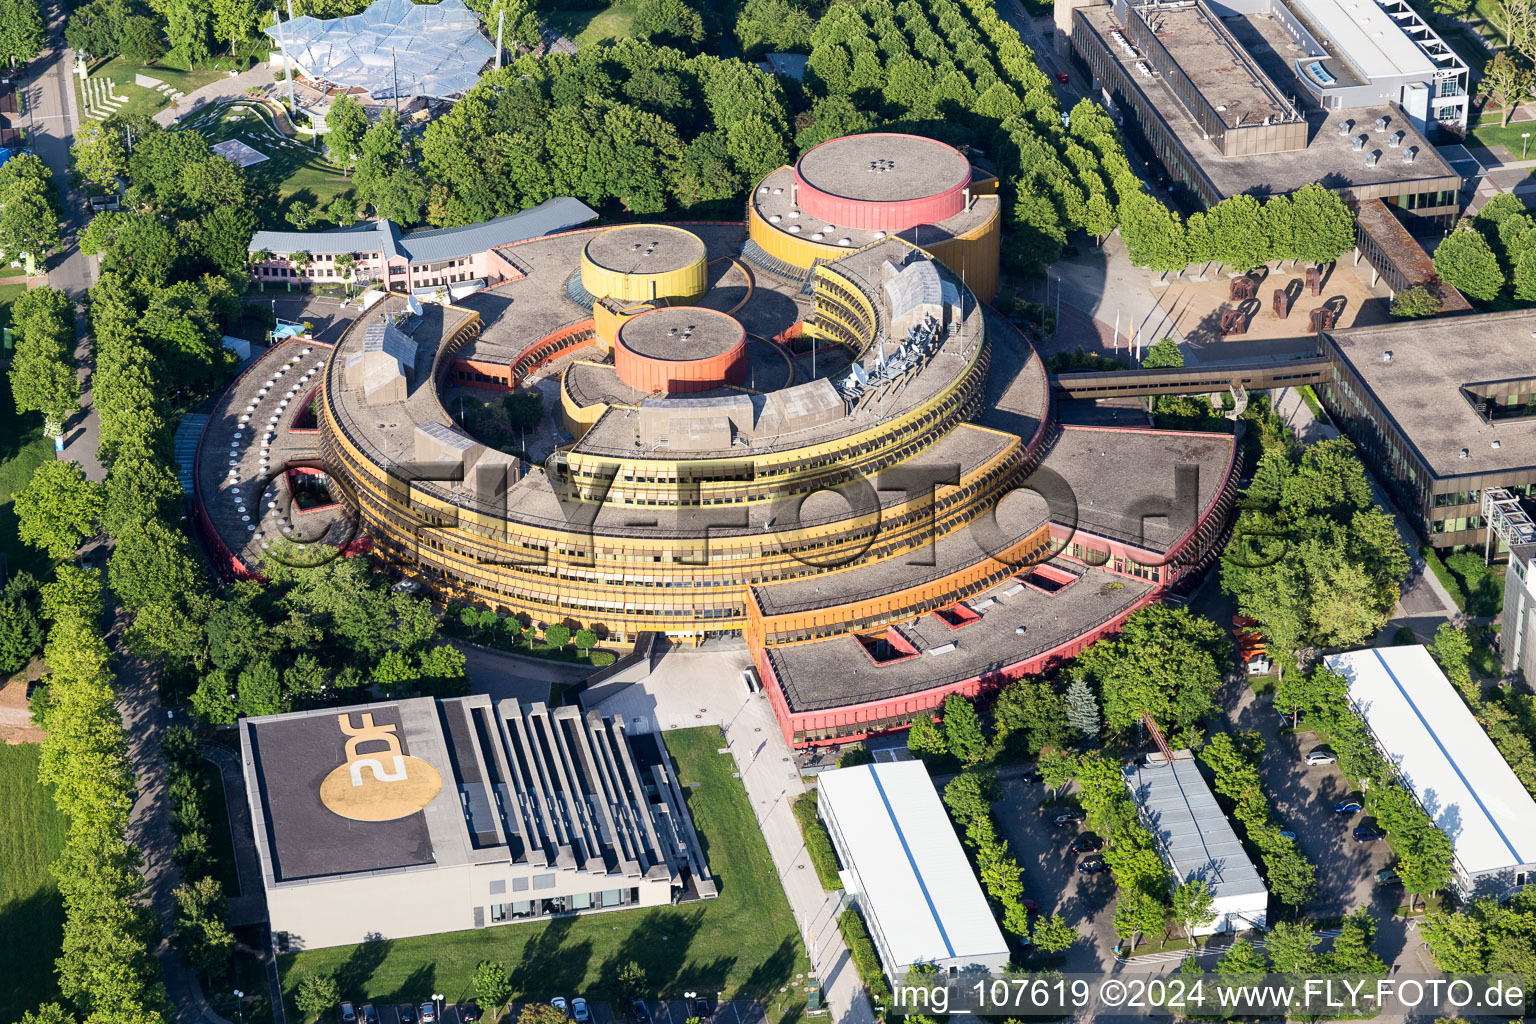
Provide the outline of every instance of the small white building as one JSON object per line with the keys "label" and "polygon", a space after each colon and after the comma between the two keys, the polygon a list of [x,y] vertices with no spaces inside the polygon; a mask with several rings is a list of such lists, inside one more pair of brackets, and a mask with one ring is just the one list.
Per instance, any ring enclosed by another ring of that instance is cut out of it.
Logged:
{"label": "small white building", "polygon": [[1536,804],[1424,646],[1401,646],[1354,651],[1327,657],[1324,663],[1347,681],[1350,699],[1365,721],[1379,748],[1432,819],[1451,838],[1454,852],[1456,889],[1463,895],[1501,896],[1536,879]]}
{"label": "small white building", "polygon": [[974,970],[1002,970],[1011,959],[1008,947],[924,765],[915,760],[831,770],[818,774],[819,810],[843,864],[842,884],[864,917],[888,975],[900,980],[913,964],[930,963],[950,973]]}
{"label": "small white building", "polygon": [[1197,936],[1264,928],[1267,924],[1268,889],[1205,781],[1190,750],[1176,751],[1171,765],[1162,755],[1150,755],[1144,765],[1125,777],[1144,824],[1154,835],[1161,855],[1173,875],[1175,885],[1199,878],[1210,886],[1216,917],[1208,924],[1193,928]]}

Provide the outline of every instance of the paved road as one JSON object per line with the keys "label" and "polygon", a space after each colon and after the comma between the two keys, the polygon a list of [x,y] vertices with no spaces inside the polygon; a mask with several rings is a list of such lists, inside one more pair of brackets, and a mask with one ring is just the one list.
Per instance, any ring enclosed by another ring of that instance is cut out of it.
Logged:
{"label": "paved road", "polygon": [[447,641],[465,654],[467,671],[472,692],[489,694],[494,700],[513,698],[522,701],[548,701],[552,683],[572,684],[582,680],[592,671],[589,665],[559,662],[508,653],[448,637]]}
{"label": "paved road", "polygon": [[749,662],[744,650],[689,651],[675,649],[666,655],[648,680],[625,689],[601,706],[604,714],[622,714],[636,731],[685,728],[709,724],[720,724],[736,764],[803,939],[808,939],[812,962],[823,985],[832,1020],[838,1024],[873,1024],[874,1016],[836,925],[841,895],[824,892],[812,867],[790,805],[806,789],[764,694],[748,695],[739,675]]}

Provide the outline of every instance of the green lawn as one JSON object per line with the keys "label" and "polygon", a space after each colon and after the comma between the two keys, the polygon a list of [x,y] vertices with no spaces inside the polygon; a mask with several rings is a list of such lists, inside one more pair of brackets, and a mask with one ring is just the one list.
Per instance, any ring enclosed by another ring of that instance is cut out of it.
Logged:
{"label": "green lawn", "polygon": [[53,962],[61,948],[63,913],[59,894],[48,869],[59,855],[63,844],[64,823],[49,792],[36,781],[39,749],[34,743],[14,746],[0,745],[0,965],[0,1020],[12,1021],[40,1003],[59,998]]}
{"label": "green lawn", "polygon": [[230,104],[216,104],[183,120],[182,125],[198,131],[212,144],[236,138],[270,158],[246,168],[246,175],[259,187],[274,187],[286,203],[296,197],[317,205],[325,205],[336,195],[351,188],[352,182],[316,148],[314,143],[302,139],[281,141],[269,109],[259,103],[242,101]]}
{"label": "green lawn", "polygon": [[[12,571],[29,571],[36,575],[44,574],[49,564],[44,553],[19,541],[13,507],[13,495],[25,486],[38,466],[54,457],[52,440],[44,436],[41,414],[34,413],[23,416],[17,415],[8,378],[0,379],[0,556]],[[8,321],[9,301],[0,298],[0,323]],[[0,286],[1,293],[22,286]]]}
{"label": "green lawn", "polygon": [[1536,158],[1536,122],[1528,121],[1515,121],[1506,127],[1499,124],[1499,115],[1495,112],[1486,113],[1481,121],[1472,127],[1470,134],[1475,142],[1485,147],[1504,145],[1515,159],[1520,159],[1522,150],[1522,132],[1532,132],[1532,138],[1526,150],[1526,158]]}
{"label": "green lawn", "polygon": [[209,839],[214,864],[212,874],[222,885],[226,896],[233,897],[240,894],[238,872],[229,824],[227,807],[220,769],[211,761],[200,759],[198,763],[199,775],[207,791],[206,812],[211,833]]}
{"label": "green lawn", "polygon": [[598,914],[535,924],[520,924],[291,954],[279,958],[289,1000],[300,972],[337,971],[345,999],[405,1001],[441,991],[452,1001],[471,997],[469,980],[476,963],[485,958],[499,959],[511,967],[515,1000],[546,999],[555,992],[604,1000],[614,995],[618,968],[632,960],[642,965],[650,992],[669,996],[687,989],[767,998],[785,985],[792,986],[784,1008],[796,1014],[793,979],[809,968],[793,917],[731,756],[715,752],[725,744],[718,727],[666,732],[665,737],[721,895],[715,900],[681,906]]}
{"label": "green lawn", "polygon": [[[189,71],[157,64],[147,66],[133,63],[122,57],[116,57],[94,68],[91,78],[109,78],[114,85],[115,92],[128,100],[116,110],[121,115],[150,115],[169,105],[170,100],[162,91],[135,85],[135,76],[141,73],[164,82],[172,89],[188,94],[224,76],[223,70],[194,69]],[[81,111],[85,109],[84,95],[80,95]],[[80,84],[76,81],[77,96]]]}
{"label": "green lawn", "polygon": [[601,6],[584,9],[565,9],[540,11],[540,17],[548,27],[572,39],[580,47],[631,38],[636,8],[622,3],[614,3],[605,7]]}

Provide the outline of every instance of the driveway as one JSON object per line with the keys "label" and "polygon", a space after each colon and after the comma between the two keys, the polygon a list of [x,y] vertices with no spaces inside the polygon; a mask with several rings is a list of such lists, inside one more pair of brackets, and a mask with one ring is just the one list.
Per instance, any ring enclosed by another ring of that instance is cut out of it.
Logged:
{"label": "driveway", "polygon": [[1081,858],[1067,847],[1079,827],[1052,828],[1049,818],[1057,809],[1042,807],[1042,801],[1054,793],[1042,784],[1025,783],[1018,773],[1003,772],[999,778],[1000,798],[993,806],[999,829],[1023,870],[1024,896],[1034,900],[1041,914],[1059,913],[1078,930],[1080,938],[1066,951],[1066,962],[1061,969],[1067,972],[1107,972],[1116,968],[1112,950],[1117,941],[1113,925],[1115,884],[1107,874],[1082,875],[1075,868]]}
{"label": "driveway", "polygon": [[1271,696],[1258,697],[1240,680],[1242,690],[1229,715],[1237,729],[1258,731],[1266,743],[1259,773],[1281,825],[1296,833],[1296,842],[1305,856],[1317,866],[1318,896],[1305,908],[1310,916],[1324,918],[1345,915],[1364,904],[1380,919],[1388,919],[1404,897],[1401,887],[1375,887],[1373,874],[1396,859],[1385,841],[1359,843],[1352,838],[1352,828],[1366,820],[1366,815],[1335,815],[1331,809],[1336,802],[1355,793],[1336,766],[1308,767],[1301,762],[1307,752],[1322,742],[1315,733],[1282,732]]}

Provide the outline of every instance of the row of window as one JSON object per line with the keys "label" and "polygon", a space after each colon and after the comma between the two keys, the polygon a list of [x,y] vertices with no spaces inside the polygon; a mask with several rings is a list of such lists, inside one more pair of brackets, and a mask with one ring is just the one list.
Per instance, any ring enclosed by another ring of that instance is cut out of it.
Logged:
{"label": "row of window", "polygon": [[489,920],[493,923],[502,923],[513,920],[580,912],[588,909],[620,907],[640,902],[638,888],[607,890],[591,893],[581,893],[540,899],[491,904],[489,908]]}

